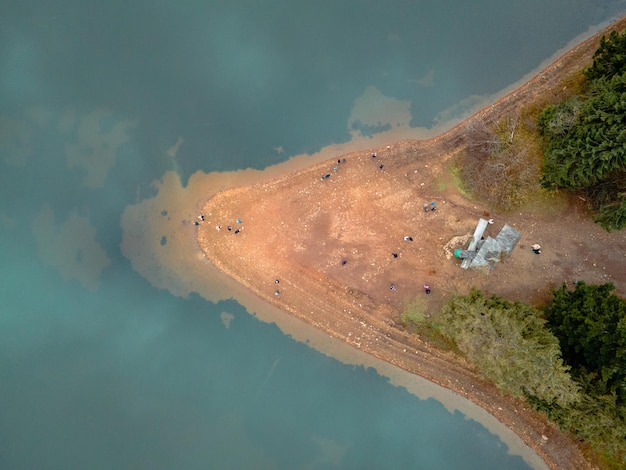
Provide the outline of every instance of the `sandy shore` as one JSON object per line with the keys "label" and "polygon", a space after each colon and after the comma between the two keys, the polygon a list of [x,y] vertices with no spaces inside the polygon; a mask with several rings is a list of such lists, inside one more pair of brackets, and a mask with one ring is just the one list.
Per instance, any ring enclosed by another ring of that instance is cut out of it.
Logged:
{"label": "sandy shore", "polygon": [[[514,111],[550,91],[558,94],[558,81],[588,61],[597,44],[596,36],[572,50],[530,82],[444,134],[426,141],[407,141],[372,150],[343,155],[304,170],[258,184],[226,190],[211,198],[201,211],[205,218],[198,229],[198,243],[210,262],[262,298],[344,342],[451,389],[479,404],[509,425],[554,468],[584,468],[586,464],[575,444],[541,417],[530,412],[522,402],[503,397],[457,357],[435,350],[404,330],[399,320],[401,311],[413,301],[425,282],[433,287],[433,295],[418,297],[427,312],[435,312],[451,293],[467,291],[468,287],[482,282],[497,284],[487,290],[532,302],[534,292],[546,284],[534,274],[527,280],[518,270],[531,260],[519,253],[508,269],[498,267],[497,278],[477,279],[474,273],[462,272],[449,255],[453,238],[467,234],[485,210],[457,193],[445,169],[446,162],[463,147],[464,129],[472,119],[492,120]],[[579,213],[561,213],[558,228],[528,213],[520,216],[489,214],[497,219],[496,230],[505,221],[518,227],[526,236],[532,223],[544,224],[542,244],[550,246],[545,233],[558,233],[564,224],[585,222]],[[568,273],[554,273],[559,269],[550,269],[555,284],[568,278]],[[575,259],[567,269],[583,272],[584,262]],[[425,213],[421,205],[436,201],[438,211]],[[604,236],[596,227],[588,226],[595,237]],[[611,240],[626,247],[623,235]],[[601,273],[596,281],[607,280]]]}
{"label": "sandy shore", "polygon": [[[560,80],[589,61],[601,36],[596,35],[568,52],[526,84],[441,135],[425,141],[409,140],[346,154],[340,153],[293,173],[300,162],[270,168],[266,171],[246,170],[229,174],[194,175],[184,189],[175,173],[168,173],[157,185],[158,195],[129,208],[121,219],[124,232],[122,249],[135,268],[155,285],[183,297],[194,291],[213,301],[234,296],[251,311],[264,311],[263,301],[353,347],[449,389],[482,407],[511,429],[552,468],[592,468],[574,440],[528,408],[522,401],[502,396],[491,384],[484,382],[472,367],[454,355],[438,351],[405,330],[399,314],[414,301],[433,315],[452,294],[466,292],[472,286],[513,299],[535,302],[543,299],[550,288],[573,278],[594,282],[614,281],[620,293],[626,293],[626,259],[617,259],[603,247],[610,243],[613,251],[626,254],[626,234],[607,234],[588,220],[582,208],[560,204],[534,212],[497,214],[458,193],[447,165],[464,146],[464,129],[473,119],[494,120],[550,93],[559,94]],[[524,234],[518,250],[490,277],[462,270],[450,255],[459,239],[472,231],[478,217],[488,214],[495,219],[493,236],[506,221]],[[526,248],[537,240],[546,248],[540,260]],[[436,201],[437,211],[425,213],[421,206]],[[432,295],[421,294],[424,282],[432,286]],[[195,228],[197,214],[205,215]],[[623,28],[626,20],[622,20],[614,27]]]}

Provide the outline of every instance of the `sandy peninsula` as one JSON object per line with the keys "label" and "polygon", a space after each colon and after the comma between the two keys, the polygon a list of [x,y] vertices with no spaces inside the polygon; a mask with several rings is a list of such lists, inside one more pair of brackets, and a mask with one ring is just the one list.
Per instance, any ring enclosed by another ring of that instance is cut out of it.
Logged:
{"label": "sandy peninsula", "polygon": [[[606,233],[588,219],[583,203],[556,197],[552,202],[506,214],[497,213],[460,193],[449,167],[455,155],[464,150],[466,128],[475,120],[493,121],[550,94],[558,95],[562,90],[562,79],[588,63],[599,41],[600,33],[572,49],[526,84],[441,135],[427,140],[398,142],[348,154],[340,154],[305,169],[282,175],[259,175],[255,184],[226,188],[200,204],[196,230],[197,243],[211,264],[259,297],[307,323],[352,346],[452,390],[483,407],[516,432],[553,469],[593,468],[575,441],[519,401],[504,396],[483,380],[471,366],[452,354],[438,351],[408,332],[399,317],[409,304],[418,303],[427,314],[435,315],[449,296],[477,287],[488,293],[533,303],[546,299],[551,288],[579,279],[592,283],[615,282],[619,294],[626,295],[626,233]],[[522,232],[522,240],[507,261],[497,266],[491,277],[461,268],[452,254],[468,238],[480,216],[494,219],[486,234],[494,237],[505,222]],[[541,256],[534,255],[529,247],[538,242],[544,248]],[[424,211],[424,204],[435,203],[435,211]],[[609,28],[624,28],[624,18]],[[431,295],[424,293],[424,284],[430,285]]]}

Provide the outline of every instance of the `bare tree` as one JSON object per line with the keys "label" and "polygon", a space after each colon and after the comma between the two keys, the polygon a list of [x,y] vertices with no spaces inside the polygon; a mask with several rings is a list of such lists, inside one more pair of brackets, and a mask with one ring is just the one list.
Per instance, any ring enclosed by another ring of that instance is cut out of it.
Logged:
{"label": "bare tree", "polygon": [[528,191],[537,187],[539,180],[539,169],[537,163],[530,158],[528,150],[517,137],[520,126],[518,116],[508,116],[491,126],[487,125],[482,119],[475,119],[468,125],[466,137],[467,146],[461,165],[461,176],[465,189],[475,196],[488,202],[495,208],[504,210],[511,209],[520,204]]}

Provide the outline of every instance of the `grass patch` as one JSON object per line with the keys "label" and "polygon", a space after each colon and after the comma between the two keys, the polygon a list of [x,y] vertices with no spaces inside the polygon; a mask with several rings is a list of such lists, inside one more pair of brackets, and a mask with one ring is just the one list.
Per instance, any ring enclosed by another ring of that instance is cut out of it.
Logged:
{"label": "grass patch", "polygon": [[401,319],[406,327],[410,327],[421,326],[431,314],[426,313],[426,306],[425,301],[421,300],[418,297],[413,303],[409,305],[405,311],[401,315]]}
{"label": "grass patch", "polygon": [[447,179],[451,182],[449,187],[453,186],[460,194],[469,199],[473,199],[470,193],[466,189],[463,184],[461,173],[462,170],[461,165],[461,159],[457,157],[452,161],[448,165],[446,169]]}
{"label": "grass patch", "polygon": [[525,203],[521,207],[525,212],[546,215],[556,215],[564,213],[570,207],[570,197],[567,193],[560,191],[552,191],[541,188],[526,197]]}
{"label": "grass patch", "polygon": [[406,328],[429,342],[434,347],[441,350],[452,351],[459,353],[458,348],[453,340],[441,333],[440,328],[437,322],[426,310],[426,301],[420,296],[412,303],[408,307],[401,315],[401,319]]}

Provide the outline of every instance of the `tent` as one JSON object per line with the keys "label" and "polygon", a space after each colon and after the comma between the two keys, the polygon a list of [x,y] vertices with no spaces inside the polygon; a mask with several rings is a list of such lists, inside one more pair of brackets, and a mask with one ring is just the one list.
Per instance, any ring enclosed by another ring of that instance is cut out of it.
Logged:
{"label": "tent", "polygon": [[494,240],[491,236],[482,241],[482,237],[487,225],[487,220],[480,219],[473,237],[467,251],[471,252],[475,252],[475,256],[465,257],[461,265],[463,269],[471,268],[489,275],[498,262],[504,262],[510,255],[512,251],[521,238],[521,234],[509,225],[505,224]]}

